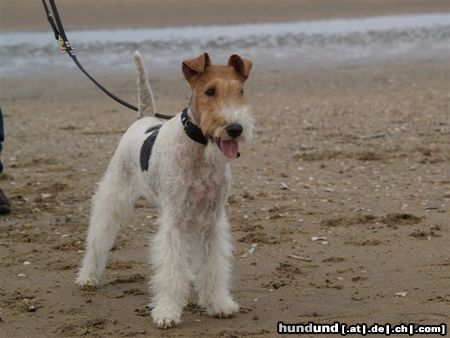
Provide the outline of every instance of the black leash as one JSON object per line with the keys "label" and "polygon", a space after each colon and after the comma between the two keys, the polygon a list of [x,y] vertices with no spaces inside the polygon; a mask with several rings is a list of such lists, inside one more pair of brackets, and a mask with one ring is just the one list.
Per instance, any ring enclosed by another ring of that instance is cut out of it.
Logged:
{"label": "black leash", "polygon": [[[138,111],[137,107],[123,100],[112,93],[92,77],[83,67],[77,58],[73,49],[68,40],[60,17],[54,0],[49,0],[51,12],[46,2],[46,0],[42,0],[43,5],[49,22],[54,32],[55,38],[57,41],[60,49],[68,53],[74,62],[83,73],[100,89],[106,94],[114,100],[119,103],[134,111]],[[172,116],[156,113],[155,114],[156,117],[166,119],[170,119],[174,116]]]}

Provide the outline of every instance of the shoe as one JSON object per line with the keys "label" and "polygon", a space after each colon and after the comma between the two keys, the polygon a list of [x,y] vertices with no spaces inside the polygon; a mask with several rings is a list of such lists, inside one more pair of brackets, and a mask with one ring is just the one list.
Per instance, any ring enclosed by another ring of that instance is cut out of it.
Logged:
{"label": "shoe", "polygon": [[0,215],[5,215],[10,213],[11,211],[11,205],[9,201],[1,189],[0,190]]}

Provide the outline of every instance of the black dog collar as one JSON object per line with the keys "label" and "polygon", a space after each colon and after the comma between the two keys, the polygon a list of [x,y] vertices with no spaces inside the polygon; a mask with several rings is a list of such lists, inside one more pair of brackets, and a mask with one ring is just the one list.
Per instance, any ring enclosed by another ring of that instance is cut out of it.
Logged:
{"label": "black dog collar", "polygon": [[194,141],[204,145],[207,145],[208,140],[204,135],[199,127],[193,123],[193,122],[189,116],[188,112],[188,108],[185,108],[182,112],[181,117],[181,121],[183,125],[186,135]]}

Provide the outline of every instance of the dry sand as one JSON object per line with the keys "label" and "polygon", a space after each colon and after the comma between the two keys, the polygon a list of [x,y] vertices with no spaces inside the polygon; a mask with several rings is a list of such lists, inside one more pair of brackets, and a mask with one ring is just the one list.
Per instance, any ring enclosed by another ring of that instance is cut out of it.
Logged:
{"label": "dry sand", "polygon": [[[446,12],[450,11],[450,2],[446,0],[336,0],[229,0],[225,1],[217,0],[66,0],[56,1],[65,25],[66,29],[111,28],[133,28],[142,27],[229,24],[247,22],[275,22],[324,19],[330,18],[385,15]],[[41,1],[31,0],[1,0],[0,5],[0,31],[23,30],[49,30],[42,6]]]}
{"label": "dry sand", "polygon": [[[450,152],[450,63],[430,60],[411,63],[325,67],[309,70],[275,71],[255,68],[247,91],[258,121],[257,139],[249,151],[233,163],[234,181],[228,211],[233,227],[235,250],[233,294],[242,307],[240,313],[229,319],[210,318],[194,304],[187,306],[181,326],[169,331],[158,331],[149,318],[147,282],[150,272],[147,262],[148,238],[155,226],[155,212],[143,201],[139,201],[135,216],[123,229],[114,248],[102,287],[95,291],[81,291],[74,286],[75,273],[81,258],[89,214],[90,199],[122,133],[135,118],[134,114],[105,97],[79,74],[70,78],[60,76],[11,79],[1,81],[2,108],[5,114],[7,141],[3,158],[7,169],[0,185],[9,195],[14,207],[13,215],[0,218],[0,335],[4,337],[103,336],[166,336],[203,337],[275,336],[277,322],[307,322],[386,323],[413,322],[423,324],[450,323],[450,254],[449,250]],[[188,87],[180,77],[163,76],[152,80],[160,112],[177,112],[188,100]],[[136,99],[134,74],[110,74],[102,77],[112,90],[131,100]],[[254,254],[242,258],[253,242],[258,244]],[[312,236],[325,236],[324,240],[313,241]],[[399,292],[406,292],[406,297],[395,296]]]}

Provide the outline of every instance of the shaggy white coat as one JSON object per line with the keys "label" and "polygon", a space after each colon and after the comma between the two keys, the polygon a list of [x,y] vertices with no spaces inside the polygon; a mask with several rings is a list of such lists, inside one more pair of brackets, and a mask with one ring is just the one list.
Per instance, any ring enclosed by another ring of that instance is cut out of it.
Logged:
{"label": "shaggy white coat", "polygon": [[[107,262],[108,255],[120,228],[126,223],[133,212],[136,200],[140,197],[144,197],[156,206],[159,214],[157,232],[150,240],[150,263],[154,272],[149,284],[153,297],[151,304],[153,321],[161,328],[168,328],[180,322],[183,307],[187,304],[191,281],[198,293],[198,304],[206,308],[207,313],[213,316],[226,317],[240,309],[230,295],[230,277],[232,250],[230,239],[230,228],[225,209],[231,177],[230,164],[215,143],[210,142],[206,147],[190,139],[185,133],[179,115],[167,121],[152,117],[145,117],[132,124],[123,136],[93,199],[91,218],[87,236],[86,251],[76,283],[82,286],[94,286],[98,284]],[[229,107],[222,112],[229,122],[237,122],[243,125],[244,132],[240,140],[249,141],[253,133],[253,121],[248,108],[235,109]],[[153,111],[152,95],[147,81],[143,79],[145,72],[140,55],[135,55],[139,73],[138,83],[140,116],[143,111]],[[140,165],[140,153],[143,142],[149,136],[144,131],[157,124],[163,124],[154,144],[148,170],[143,172]]]}

